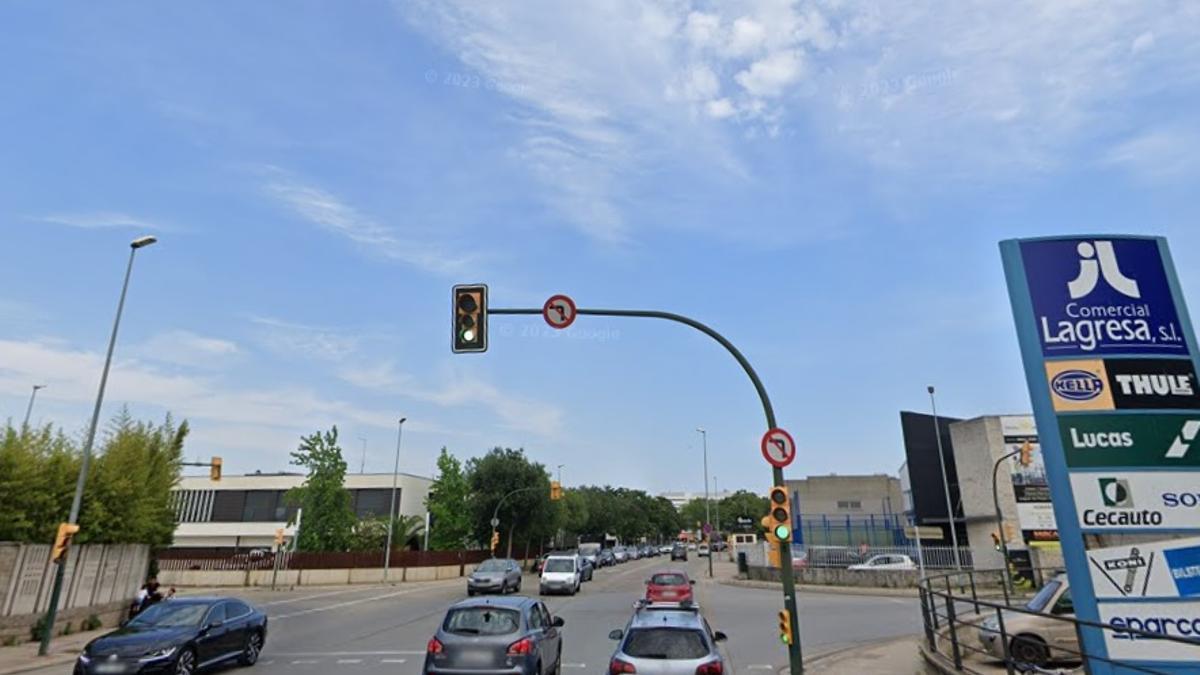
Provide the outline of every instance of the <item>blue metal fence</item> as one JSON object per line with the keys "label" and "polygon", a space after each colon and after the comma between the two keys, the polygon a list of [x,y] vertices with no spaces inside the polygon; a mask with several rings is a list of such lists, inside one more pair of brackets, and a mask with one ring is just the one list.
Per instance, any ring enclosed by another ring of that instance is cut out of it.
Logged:
{"label": "blue metal fence", "polygon": [[871,514],[808,514],[796,512],[794,516],[794,528],[795,544],[803,546],[816,546],[883,547],[904,546],[910,543],[905,539],[904,528],[907,522],[901,514],[895,513]]}

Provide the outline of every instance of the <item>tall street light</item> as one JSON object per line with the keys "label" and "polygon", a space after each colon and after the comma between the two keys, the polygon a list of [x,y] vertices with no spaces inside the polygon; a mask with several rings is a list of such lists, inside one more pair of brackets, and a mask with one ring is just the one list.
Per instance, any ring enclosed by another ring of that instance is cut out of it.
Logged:
{"label": "tall street light", "polygon": [[[702,435],[705,499],[705,529],[711,529],[711,523],[709,485],[707,458],[707,438],[706,429],[697,427],[697,431]],[[713,570],[711,544],[711,537],[709,533],[705,532],[705,539],[709,544],[708,564],[709,570],[709,577],[713,578]]]}
{"label": "tall street light", "polygon": [[46,388],[46,385],[40,385],[36,384],[32,386],[32,390],[23,424],[23,428],[28,427],[30,418],[37,392],[41,389]]}
{"label": "tall street light", "polygon": [[957,531],[948,480],[948,475],[941,437],[940,428],[936,406],[934,386],[929,385],[927,389],[930,399],[940,464],[943,480],[944,491],[953,549],[955,569],[961,569],[959,546],[957,536]]}
{"label": "tall street light", "polygon": [[396,510],[396,497],[398,474],[398,469],[401,447],[403,425],[407,418],[400,418],[398,424],[398,433],[392,484],[388,524],[388,530],[386,540],[384,574],[384,583],[388,581],[390,565],[390,555],[392,547],[392,543]]}
{"label": "tall street light", "polygon": [[359,439],[362,443],[362,449],[360,465],[360,474],[365,474],[365,459],[367,447],[367,438],[359,436]]}
{"label": "tall street light", "polygon": [[[68,521],[71,525],[77,523],[81,506],[82,496],[89,468],[91,453],[113,355],[135,255],[138,249],[154,244],[158,240],[152,236],[144,236],[130,242],[131,248],[121,293],[104,364],[92,417],[82,450],[81,466],[78,476]],[[38,654],[44,656],[48,651],[49,645],[62,588],[69,550],[59,559],[44,628]]]}
{"label": "tall street light", "polygon": [[562,484],[562,468],[566,465],[564,464],[557,465],[558,480],[560,487]]}
{"label": "tall street light", "polygon": [[720,522],[720,513],[719,511],[721,498],[721,494],[718,487],[718,478],[715,474],[712,478],[713,484],[713,491],[715,498],[715,524],[714,531],[719,535],[721,531]]}

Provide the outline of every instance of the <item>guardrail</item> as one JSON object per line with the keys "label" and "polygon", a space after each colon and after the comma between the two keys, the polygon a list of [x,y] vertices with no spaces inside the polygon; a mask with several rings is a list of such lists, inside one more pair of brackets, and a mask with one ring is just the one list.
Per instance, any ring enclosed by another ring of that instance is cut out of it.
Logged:
{"label": "guardrail", "polygon": [[[1085,621],[1070,615],[1037,611],[1017,602],[1034,594],[1010,594],[1004,581],[1006,570],[965,570],[925,577],[921,581],[919,591],[925,641],[929,651],[946,660],[959,672],[982,675],[994,672],[1001,667],[1010,675],[1018,673],[1060,673],[1073,671],[1045,669],[1050,664],[1061,663],[1083,670],[1085,659],[1119,666],[1123,672],[1176,675],[1183,671],[1176,669],[1161,670],[1087,653],[1080,649],[1079,627],[1100,628],[1124,639],[1169,641],[1196,649],[1194,663],[1200,663],[1200,639],[1183,638],[1121,625]],[[1016,626],[1023,617],[1035,617],[1037,622],[1058,635],[1074,635],[1073,647],[1059,641],[1051,644],[1033,630]],[[1056,571],[1034,569],[1035,586],[1040,589],[1057,576]]]}

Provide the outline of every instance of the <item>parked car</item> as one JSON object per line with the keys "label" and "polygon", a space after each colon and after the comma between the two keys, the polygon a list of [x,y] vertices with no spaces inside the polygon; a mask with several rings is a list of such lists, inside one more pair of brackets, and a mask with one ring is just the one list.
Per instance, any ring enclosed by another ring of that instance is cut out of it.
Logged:
{"label": "parked car", "polygon": [[594,575],[594,565],[585,557],[579,557],[581,581],[588,582],[592,580]]}
{"label": "parked car", "polygon": [[167,600],[148,607],[119,628],[89,642],[76,660],[74,675],[91,675],[95,673],[130,673],[167,672],[179,675],[191,675],[204,666],[234,661],[247,667],[257,662],[267,636],[267,616],[244,601],[235,598],[193,597]]}
{"label": "parked car", "polygon": [[[1005,634],[1009,640],[1008,650],[1013,660],[1042,667],[1053,660],[1073,660],[1080,651],[1075,625],[1070,621],[1054,619],[1050,617],[1074,618],[1074,608],[1068,580],[1065,574],[1060,574],[1046,584],[1024,607],[1030,614],[1006,610],[1002,612]],[[993,614],[981,622],[978,631],[978,638],[986,652],[992,656],[1001,659],[1005,657],[998,620]]]}
{"label": "parked car", "polygon": [[629,556],[628,551],[621,547],[617,547],[613,549],[615,560],[618,564],[626,562],[630,559]]}
{"label": "parked car", "polygon": [[619,643],[610,660],[608,672],[615,675],[625,673],[653,673],[657,675],[721,675],[727,671],[724,659],[718,648],[718,643],[727,639],[721,631],[714,632],[694,604],[686,607],[650,604],[638,607],[624,630],[613,630],[608,636]]}
{"label": "parked car", "polygon": [[672,547],[670,555],[672,561],[678,560],[687,561],[688,559],[688,549],[683,543],[677,543]]}
{"label": "parked car", "polygon": [[597,543],[580,543],[577,550],[579,555],[584,559],[589,561],[593,568],[599,567],[599,555],[601,548],[601,544]]}
{"label": "parked car", "polygon": [[611,549],[604,549],[599,553],[597,562],[599,567],[607,567],[616,565],[616,557]]}
{"label": "parked car", "polygon": [[549,675],[560,672],[563,647],[561,627],[564,623],[561,617],[552,617],[543,602],[527,597],[512,597],[465,600],[450,607],[436,633],[427,644],[423,674],[480,672],[485,673],[504,672],[525,675]]}
{"label": "parked car", "polygon": [[848,566],[847,570],[916,570],[917,566],[909,556],[900,554],[886,554],[873,556],[863,563]]}
{"label": "parked car", "polygon": [[638,560],[641,558],[641,554],[638,548],[633,546],[629,546],[625,548],[629,560]]}
{"label": "parked car", "polygon": [[504,594],[511,590],[518,593],[521,589],[522,575],[520,566],[515,560],[494,558],[482,562],[467,578],[467,587],[468,595],[472,596],[478,593],[487,593],[496,592]]}
{"label": "parked car", "polygon": [[665,602],[672,603],[689,601],[693,600],[693,586],[695,582],[689,578],[685,571],[677,570],[656,572],[647,580],[645,599],[649,602]]}
{"label": "parked car", "polygon": [[844,568],[864,562],[864,557],[854,550],[847,547],[832,546],[828,547],[810,547],[800,556],[794,559],[793,567],[836,568]]}
{"label": "parked car", "polygon": [[670,554],[673,549],[673,545],[669,544],[664,544],[659,547],[659,553],[663,555]]}
{"label": "parked car", "polygon": [[728,545],[725,541],[720,539],[717,539],[712,542],[710,549],[715,552],[719,552],[724,551],[728,549]]}
{"label": "parked car", "polygon": [[560,592],[574,595],[579,591],[582,580],[582,567],[579,557],[574,555],[553,555],[548,557],[543,567],[539,583],[539,594],[544,595],[551,592]]}
{"label": "parked car", "polygon": [[697,550],[697,546],[695,542],[692,542],[688,543],[687,547],[689,551],[693,551]]}
{"label": "parked car", "polygon": [[708,557],[710,550],[708,544],[702,543],[697,546],[697,555],[701,557]]}

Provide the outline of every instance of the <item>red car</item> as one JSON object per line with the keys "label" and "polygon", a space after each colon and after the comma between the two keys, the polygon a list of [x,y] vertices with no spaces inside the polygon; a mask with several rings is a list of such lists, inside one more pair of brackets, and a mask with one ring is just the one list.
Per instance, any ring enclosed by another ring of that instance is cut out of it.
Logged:
{"label": "red car", "polygon": [[671,603],[689,601],[693,600],[693,586],[695,582],[689,579],[685,571],[672,570],[657,572],[648,579],[645,599],[649,602],[664,602]]}

